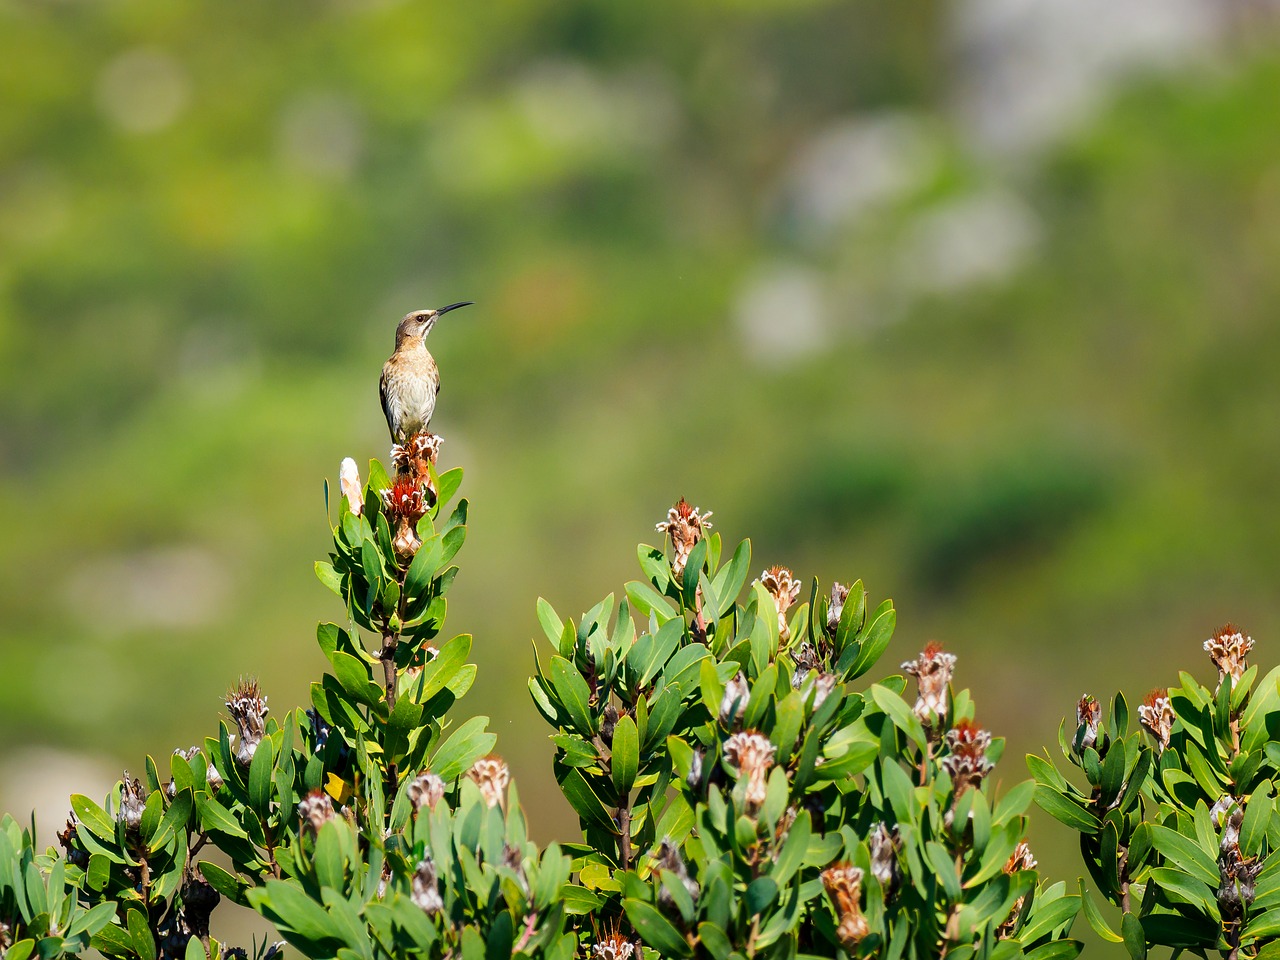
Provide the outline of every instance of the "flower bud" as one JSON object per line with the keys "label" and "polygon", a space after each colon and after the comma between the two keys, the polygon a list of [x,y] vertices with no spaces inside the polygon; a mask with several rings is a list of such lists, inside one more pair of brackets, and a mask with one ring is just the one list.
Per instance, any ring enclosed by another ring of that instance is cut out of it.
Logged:
{"label": "flower bud", "polygon": [[832,588],[827,613],[827,632],[834,637],[837,631],[842,614],[844,605],[849,595],[850,587],[834,581]]}
{"label": "flower bud", "polygon": [[489,808],[502,805],[505,810],[505,792],[510,780],[510,772],[506,763],[499,756],[493,755],[476,761],[467,775],[477,784]]}
{"label": "flower bud", "polygon": [[843,946],[851,951],[869,932],[869,925],[862,913],[860,904],[861,886],[864,876],[862,869],[847,863],[838,863],[824,870],[821,875],[825,890],[835,906],[839,918],[837,936]]}
{"label": "flower bud", "polygon": [[1254,641],[1230,622],[1216,632],[1214,636],[1204,642],[1203,647],[1219,670],[1219,684],[1230,674],[1234,684],[1238,684],[1247,668],[1246,657],[1254,645]]}
{"label": "flower bud", "polygon": [[437,804],[443,797],[446,790],[446,785],[442,778],[428,771],[423,771],[408,785],[407,791],[415,816],[419,813],[422,807],[426,806],[429,811],[434,811]]}
{"label": "flower bud", "polygon": [[298,803],[297,811],[304,832],[314,838],[325,823],[335,818],[336,814],[331,798],[322,790],[315,790],[310,793]]}
{"label": "flower bud", "polygon": [[1101,706],[1097,699],[1086,693],[1077,704],[1077,734],[1080,752],[1096,743],[1101,714]]}
{"label": "flower bud", "polygon": [[135,778],[131,779],[126,769],[123,776],[120,805],[117,815],[117,819],[124,824],[127,834],[136,835],[140,830],[142,817],[146,806],[147,794],[139,780]]}
{"label": "flower bud", "polygon": [[658,523],[655,527],[657,531],[667,533],[672,544],[673,550],[672,570],[677,578],[682,577],[690,552],[712,526],[709,522],[712,512],[700,514],[698,508],[690,506],[682,497],[669,511],[667,520]]}
{"label": "flower bud", "polygon": [[780,639],[785,642],[790,636],[786,614],[799,595],[801,588],[800,580],[795,579],[790,569],[782,566],[773,566],[762,573],[758,581],[771,596],[777,610]]}
{"label": "flower bud", "polygon": [[357,516],[362,515],[363,505],[363,490],[358,468],[354,459],[348,457],[342,461],[340,471],[340,487],[342,495],[346,498],[351,513]]}
{"label": "flower bud", "polygon": [[991,742],[991,734],[968,721],[961,721],[956,727],[946,733],[946,741],[951,753],[941,760],[941,764],[949,773],[953,781],[955,797],[960,797],[969,787],[978,787],[995,766],[984,755]]}
{"label": "flower bud", "polygon": [[952,680],[956,659],[955,655],[944,652],[940,644],[930,641],[915,661],[904,662],[900,668],[917,679],[918,694],[914,709],[915,714],[931,733],[937,728],[937,720],[947,713],[949,705],[948,687]]}
{"label": "flower bud", "polygon": [[767,794],[767,778],[776,753],[776,748],[768,738],[757,732],[745,731],[732,735],[724,745],[724,754],[727,761],[738,770],[740,775],[748,778],[744,797],[746,814],[753,815],[765,801]]}
{"label": "flower bud", "polygon": [[891,830],[882,822],[878,822],[874,827],[868,839],[871,871],[884,890],[887,898],[891,894],[896,885],[900,873],[897,856],[900,845],[898,830],[896,826]]}
{"label": "flower bud", "polygon": [[1148,694],[1143,703],[1137,708],[1141,725],[1156,738],[1158,744],[1157,753],[1168,747],[1174,718],[1171,702],[1166,689],[1157,689]]}
{"label": "flower bud", "polygon": [[729,680],[725,687],[719,711],[719,719],[722,724],[728,727],[734,726],[744,713],[750,692],[745,676],[740,671],[736,676]]}
{"label": "flower bud", "polygon": [[411,901],[429,916],[436,916],[444,910],[444,904],[439,889],[436,869],[430,855],[416,864],[415,872],[412,880]]}

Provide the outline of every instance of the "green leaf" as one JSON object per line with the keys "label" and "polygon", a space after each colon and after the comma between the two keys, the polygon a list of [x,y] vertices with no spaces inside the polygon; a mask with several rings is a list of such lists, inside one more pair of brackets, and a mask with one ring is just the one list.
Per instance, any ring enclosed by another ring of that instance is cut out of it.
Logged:
{"label": "green leaf", "polygon": [[676,957],[688,957],[692,955],[692,951],[687,941],[671,923],[651,905],[643,901],[629,898],[623,901],[623,907],[633,927],[647,945],[652,946],[663,958]]}
{"label": "green leaf", "polygon": [[195,799],[202,827],[207,831],[220,831],[234,837],[247,840],[248,836],[238,821],[233,818],[229,811],[213,798],[201,794]]}
{"label": "green leaf", "polygon": [[101,854],[95,853],[90,856],[86,876],[86,880],[90,889],[95,890],[102,890],[108,881],[110,873],[111,859]]}
{"label": "green leaf", "polygon": [[431,763],[431,770],[447,782],[458,778],[464,773],[479,759],[492,751],[497,739],[495,735],[484,730],[489,720],[488,716],[477,716],[463,723],[444,743],[436,752]]}
{"label": "green leaf", "polygon": [[1095,834],[1101,830],[1101,820],[1049,786],[1038,784],[1035,791],[1035,802],[1044,811],[1066,825],[1085,834]]}
{"label": "green leaf", "polygon": [[1035,904],[1027,923],[1018,934],[1018,938],[1021,942],[1029,944],[1043,936],[1050,934],[1069,922],[1080,911],[1080,898],[1076,896],[1065,896],[1043,904]]}
{"label": "green leaf", "polygon": [[328,656],[336,678],[345,692],[356,701],[367,706],[371,706],[381,701],[383,693],[382,688],[372,681],[369,666],[364,662],[351,655],[340,650],[336,650]]}
{"label": "green leaf", "polygon": [[701,944],[711,955],[714,960],[729,960],[733,949],[732,944],[723,930],[711,922],[701,922],[698,927],[698,933]]}
{"label": "green leaf", "polygon": [[553,647],[558,648],[560,638],[564,628],[563,623],[556,613],[550,603],[539,596],[537,603],[537,616],[546,636]]}
{"label": "green leaf", "polygon": [[763,914],[776,899],[778,892],[778,884],[770,877],[765,876],[755,879],[748,885],[744,899],[748,916],[753,917]]}
{"label": "green leaf", "polygon": [[630,715],[623,714],[616,723],[612,743],[611,771],[614,785],[620,796],[625,797],[631,789],[637,776],[639,759],[639,736],[635,722]]}
{"label": "green leaf", "polygon": [[247,895],[250,902],[260,909],[265,908],[267,917],[286,929],[294,931],[310,941],[343,940],[341,928],[319,903],[312,899],[294,882],[268,878],[264,887],[250,890]]}
{"label": "green leaf", "polygon": [[228,872],[217,865],[208,861],[200,861],[199,867],[200,872],[213,888],[229,900],[243,905],[245,892],[248,888],[248,884],[235,875]]}
{"label": "green leaf", "polygon": [[[72,921],[66,932],[68,938],[78,937],[81,933],[86,933],[91,937],[96,935],[108,925],[115,918],[117,904],[111,900],[96,905],[78,916]],[[11,950],[6,956],[6,960],[13,955]]]}
{"label": "green leaf", "polygon": [[1162,854],[1181,869],[1214,888],[1218,885],[1220,879],[1216,859],[1201,848],[1197,842],[1167,827],[1151,823],[1150,830],[1152,845]]}
{"label": "green leaf", "polygon": [[132,945],[140,960],[156,960],[156,946],[154,938],[141,910],[130,908],[127,913],[127,927]]}
{"label": "green leaf", "polygon": [[1133,913],[1123,913],[1122,918],[1122,938],[1126,948],[1132,960],[1145,960],[1146,954],[1146,935],[1139,919]]}
{"label": "green leaf", "polygon": [[718,571],[713,580],[713,590],[718,601],[716,615],[717,619],[722,618],[733,606],[745,582],[749,572],[751,549],[750,540],[744,540],[738,546],[729,562]]}
{"label": "green leaf", "polygon": [[879,684],[873,684],[869,691],[875,703],[910,740],[923,750],[926,744],[926,738],[921,723],[902,698],[886,687]]}
{"label": "green leaf", "polygon": [[266,816],[270,810],[271,794],[271,780],[274,763],[274,745],[271,737],[264,737],[259,743],[251,760],[248,777],[248,790],[250,806],[262,817]]}
{"label": "green leaf", "polygon": [[560,781],[560,787],[571,806],[586,823],[599,827],[615,834],[617,829],[607,809],[590,785],[576,768],[569,768]]}
{"label": "green leaf", "polygon": [[171,802],[162,819],[159,827],[148,848],[153,852],[163,847],[174,834],[180,830],[185,830],[194,807],[194,797],[191,789],[181,789]]}
{"label": "green leaf", "polygon": [[1239,842],[1242,854],[1247,858],[1257,857],[1261,851],[1273,810],[1273,803],[1269,796],[1270,784],[1264,783],[1255,788],[1247,804],[1240,830]]}
{"label": "green leaf", "polygon": [[315,566],[315,573],[320,582],[340,597],[342,597],[341,576],[335,570],[331,563],[324,561],[316,561]]}
{"label": "green leaf", "polygon": [[891,607],[879,614],[865,632],[860,642],[858,654],[851,668],[848,679],[855,679],[870,670],[883,654],[891,639],[896,625],[896,611]]}
{"label": "green leaf", "polygon": [[1218,915],[1218,909],[1214,892],[1204,883],[1179,869],[1171,867],[1159,867],[1151,870],[1149,875],[1151,882],[1155,883],[1160,891],[1165,894],[1175,894],[1183,900],[1195,906],[1207,915]]}
{"label": "green leaf", "polygon": [[436,574],[443,565],[443,545],[440,536],[425,536],[414,556],[405,575],[404,582],[404,594],[416,602],[429,593],[431,583]]}
{"label": "green leaf", "polygon": [[1060,940],[1047,943],[1026,953],[1023,960],[1072,960],[1079,955],[1083,948],[1083,944],[1075,940]]}
{"label": "green leaf", "polygon": [[1009,790],[998,802],[993,813],[993,825],[999,826],[1015,817],[1025,814],[1028,808],[1034,799],[1036,785],[1034,781],[1022,781]]}
{"label": "green leaf", "polygon": [[84,795],[72,794],[70,798],[72,809],[77,819],[97,837],[102,840],[111,843],[115,843],[115,822],[93,801]]}
{"label": "green leaf", "polygon": [[594,893],[584,887],[569,883],[565,883],[560,891],[558,901],[564,905],[565,912],[570,915],[591,915],[603,905],[604,901]]}
{"label": "green leaf", "polygon": [[596,733],[594,719],[590,706],[590,690],[586,681],[571,662],[559,656],[553,656],[550,662],[550,678],[555,692],[578,731],[589,738]]}
{"label": "green leaf", "polygon": [[1079,881],[1081,901],[1087,921],[1096,934],[1104,940],[1115,943],[1125,942],[1123,936],[1117,933],[1110,928],[1098,907],[1093,901],[1085,887],[1083,877]]}

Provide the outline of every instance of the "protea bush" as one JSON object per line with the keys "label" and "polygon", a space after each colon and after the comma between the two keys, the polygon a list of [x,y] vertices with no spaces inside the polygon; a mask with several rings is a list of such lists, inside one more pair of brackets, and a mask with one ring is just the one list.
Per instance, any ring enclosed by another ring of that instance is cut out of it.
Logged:
{"label": "protea bush", "polygon": [[1280,749],[1270,743],[1280,705],[1275,672],[1256,687],[1233,635],[1215,637],[1219,682],[1214,691],[1190,681],[1149,701],[1140,720],[1150,733],[1130,732],[1122,697],[1104,726],[1097,703],[1086,699],[1065,755],[1083,768],[1091,789],[1075,789],[1044,760],[1031,761],[1035,778],[996,795],[991,776],[1005,743],[982,725],[969,691],[953,689],[956,656],[931,643],[892,673],[867,683],[892,642],[897,613],[889,600],[871,604],[862,582],[806,583],[782,564],[757,571],[747,540],[728,553],[706,514],[680,500],[658,526],[662,544],[638,548],[640,577],[574,620],[537,601],[530,706],[550,725],[556,780],[580,820],[581,834],[541,850],[530,840],[518,793],[485,718],[453,709],[475,681],[470,637],[446,632],[447,597],[470,518],[459,469],[437,472],[440,438],[422,434],[393,449],[391,474],[375,460],[363,482],[353,461],[344,461],[332,515],[333,549],[316,574],[342,603],[341,615],[315,632],[326,666],[305,706],[279,711],[253,679],[237,679],[225,699],[226,716],[198,743],[144,759],[103,799],[74,795],[59,847],[36,853],[31,830],[0,822],[0,953],[9,960],[97,951],[110,958],[266,958],[282,951],[281,941],[234,947],[217,938],[217,906],[230,900],[272,922],[282,942],[308,958],[418,957],[436,960],[855,957],[1056,960],[1080,953],[1070,933],[1085,892],[1041,881],[1025,836],[1032,799],[1084,834],[1084,854],[1098,891],[1126,911],[1116,934],[1091,900],[1084,900],[1092,926],[1137,954],[1149,944],[1250,952],[1280,928],[1262,914],[1280,895],[1267,858],[1280,844],[1271,815]]}

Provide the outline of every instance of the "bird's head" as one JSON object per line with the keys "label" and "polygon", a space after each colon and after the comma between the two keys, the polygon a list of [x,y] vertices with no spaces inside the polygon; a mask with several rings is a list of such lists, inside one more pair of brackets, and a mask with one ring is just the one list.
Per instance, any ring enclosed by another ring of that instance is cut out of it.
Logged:
{"label": "bird's head", "polygon": [[427,336],[440,316],[454,309],[472,304],[472,301],[463,301],[440,308],[414,311],[405,315],[399,323],[396,334],[396,344],[398,348],[406,339],[413,338],[421,339]]}

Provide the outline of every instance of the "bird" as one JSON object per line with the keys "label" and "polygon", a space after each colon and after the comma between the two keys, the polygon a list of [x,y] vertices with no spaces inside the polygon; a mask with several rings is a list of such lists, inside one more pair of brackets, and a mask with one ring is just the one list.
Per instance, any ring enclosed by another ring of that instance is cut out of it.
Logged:
{"label": "bird", "polygon": [[425,339],[441,316],[448,312],[475,302],[463,301],[436,309],[414,311],[405,315],[397,326],[394,351],[383,367],[379,384],[381,403],[393,443],[402,444],[409,436],[426,431],[433,415],[440,386],[440,378],[437,364],[425,345]]}

